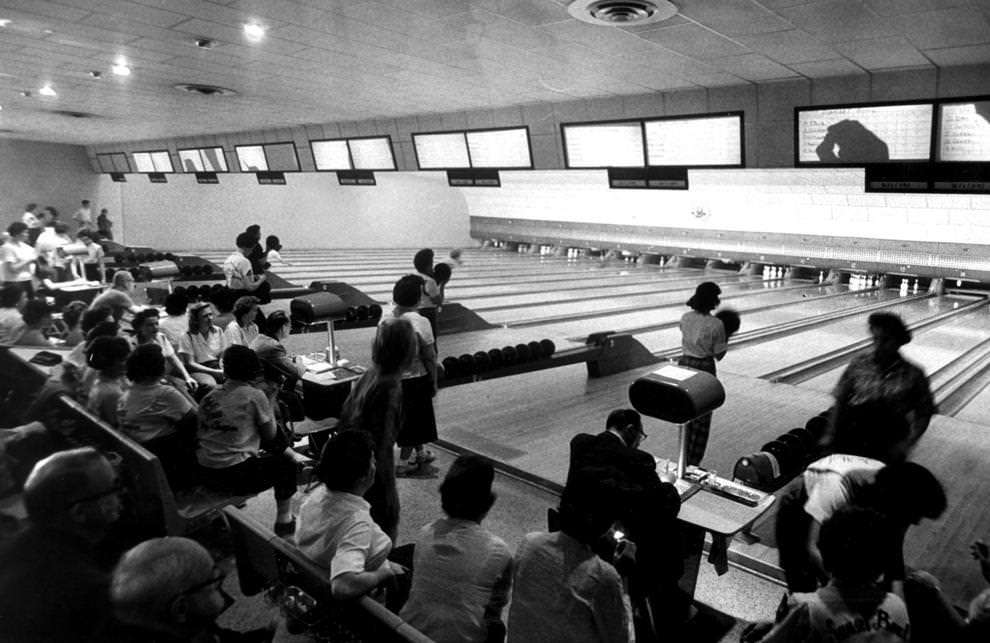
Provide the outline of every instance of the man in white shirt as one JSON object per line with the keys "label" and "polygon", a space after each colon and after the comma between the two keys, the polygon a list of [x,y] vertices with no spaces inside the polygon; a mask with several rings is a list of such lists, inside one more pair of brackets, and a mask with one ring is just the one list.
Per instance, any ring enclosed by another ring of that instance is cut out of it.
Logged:
{"label": "man in white shirt", "polygon": [[262,304],[270,302],[271,285],[267,281],[267,275],[255,275],[248,257],[254,245],[254,239],[247,233],[240,233],[236,239],[237,251],[231,254],[224,262],[223,269],[226,279],[228,288],[232,291],[230,295],[232,299],[246,295],[252,295],[258,298]]}
{"label": "man in white shirt", "polygon": [[58,250],[71,242],[66,234],[68,227],[63,223],[57,223],[52,226],[45,227],[44,231],[38,237],[35,246],[39,259],[43,259],[47,267],[54,272],[53,281],[59,282],[71,279],[67,266],[67,261],[65,255]]}
{"label": "man in white shirt", "polygon": [[43,229],[43,224],[37,213],[37,205],[34,203],[30,203],[25,206],[25,211],[22,216],[22,221],[28,228],[28,243],[33,246]]}
{"label": "man in white shirt", "polygon": [[81,200],[81,206],[73,215],[73,219],[77,224],[77,231],[85,229],[91,229],[93,221],[92,212],[89,200]]}

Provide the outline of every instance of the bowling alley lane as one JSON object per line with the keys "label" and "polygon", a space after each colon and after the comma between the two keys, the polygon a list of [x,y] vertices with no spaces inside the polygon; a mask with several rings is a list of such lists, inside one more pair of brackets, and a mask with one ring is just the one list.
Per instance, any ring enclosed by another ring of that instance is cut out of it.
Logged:
{"label": "bowling alley lane", "polygon": [[[937,372],[990,336],[990,317],[987,305],[942,324],[922,330],[913,334],[912,341],[901,349],[902,355],[922,368],[933,379],[932,386],[938,385]],[[845,364],[800,383],[801,386],[824,392],[831,392],[845,368]],[[983,422],[990,416],[984,416]]]}
{"label": "bowling alley lane", "polygon": [[990,424],[990,386],[984,389],[954,416],[956,419],[984,425]]}
{"label": "bowling alley lane", "polygon": [[[730,345],[729,352],[719,365],[720,369],[754,377],[810,359],[845,346],[868,337],[867,318],[871,310],[863,313],[797,332],[765,342],[734,348]],[[857,293],[856,297],[862,305],[884,301],[889,302],[889,306],[883,309],[898,314],[910,325],[937,314],[953,310],[961,299],[950,296],[913,299],[900,297],[895,290],[885,290],[873,293]],[[793,309],[772,310],[755,316],[755,324],[780,323],[793,318]],[[743,317],[743,329],[748,330],[750,321]],[[830,312],[827,308],[815,314]]]}

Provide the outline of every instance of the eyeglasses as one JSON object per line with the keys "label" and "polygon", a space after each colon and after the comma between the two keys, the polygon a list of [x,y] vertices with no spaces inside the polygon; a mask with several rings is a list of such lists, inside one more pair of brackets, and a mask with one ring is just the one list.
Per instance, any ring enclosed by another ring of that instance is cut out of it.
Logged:
{"label": "eyeglasses", "polygon": [[212,570],[209,579],[191,586],[175,595],[173,599],[194,594],[204,589],[213,587],[220,588],[227,577],[227,572],[220,567],[215,565]]}
{"label": "eyeglasses", "polygon": [[97,493],[81,497],[70,502],[69,505],[70,506],[84,502],[96,500],[111,496],[118,496],[124,492],[125,488],[119,480],[115,480],[113,485],[110,489]]}

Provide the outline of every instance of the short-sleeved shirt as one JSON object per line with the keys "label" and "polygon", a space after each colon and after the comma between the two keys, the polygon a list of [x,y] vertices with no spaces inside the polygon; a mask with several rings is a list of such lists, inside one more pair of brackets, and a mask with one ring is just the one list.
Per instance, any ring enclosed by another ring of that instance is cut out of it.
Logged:
{"label": "short-sleeved shirt", "polygon": [[103,420],[113,426],[117,426],[118,420],[117,409],[118,403],[124,392],[126,384],[125,378],[108,379],[98,375],[89,391],[87,397],[87,408]]}
{"label": "short-sleeved shirt", "polygon": [[180,315],[170,315],[160,318],[159,325],[159,329],[173,346],[173,348],[177,348],[180,337],[188,331],[188,315],[184,313]]}
{"label": "short-sleeved shirt", "polygon": [[234,345],[250,346],[253,340],[258,337],[259,333],[258,325],[253,322],[244,327],[240,326],[235,319],[226,326],[224,333],[224,340],[227,347]]}
{"label": "short-sleeved shirt", "polygon": [[833,393],[835,398],[851,406],[856,406],[873,402],[881,402],[889,409],[905,416],[912,411],[925,417],[930,417],[936,408],[927,378],[920,368],[899,356],[892,364],[885,366],[880,365],[871,353],[854,356],[840,378]]}
{"label": "short-sleeved shirt", "polygon": [[73,219],[78,222],[80,226],[84,226],[92,223],[92,212],[91,208],[80,208],[73,214]]}
{"label": "short-sleeved shirt", "polygon": [[254,288],[254,274],[250,260],[242,255],[240,252],[235,252],[226,259],[222,267],[229,288],[236,290],[249,290]]}
{"label": "short-sleeved shirt", "polygon": [[185,332],[179,338],[178,353],[190,356],[193,362],[199,364],[219,360],[226,346],[223,334],[218,327],[212,326],[207,336],[203,337],[202,333],[195,333]]}
{"label": "short-sleeved shirt", "polygon": [[[428,372],[421,357],[423,349],[434,345],[435,341],[431,325],[429,321],[417,312],[411,311],[402,313],[399,318],[408,320],[412,325],[418,340],[419,346],[417,353],[417,358],[413,362],[409,370],[404,372],[402,376],[403,379],[410,379],[423,376]],[[385,320],[384,315],[382,321],[379,325]]]}
{"label": "short-sleeved shirt", "polygon": [[370,505],[365,499],[350,493],[330,490],[321,484],[305,499],[300,508],[295,535],[296,545],[306,556],[328,571],[330,581],[346,573],[357,573],[376,570],[384,563],[392,547],[392,541],[372,519],[370,513]]}
{"label": "short-sleeved shirt", "polygon": [[435,308],[438,306],[429,298],[438,296],[440,292],[439,286],[433,277],[422,273],[415,273],[424,280],[424,284],[418,307],[419,309],[428,308]]}
{"label": "short-sleeved shirt", "polygon": [[228,379],[224,384],[208,393],[200,403],[197,458],[200,465],[209,468],[224,468],[233,466],[259,454],[261,438],[260,428],[275,421],[269,400],[262,391],[245,382]]}
{"label": "short-sleeved shirt", "polygon": [[105,256],[105,252],[100,244],[93,242],[95,243],[86,244],[87,253],[83,259],[83,264],[98,264]]}
{"label": "short-sleeved shirt", "polygon": [[486,613],[499,614],[507,602],[511,578],[512,554],[505,542],[474,521],[444,518],[427,525],[420,532],[415,548],[414,574],[409,598],[400,612],[400,617],[438,643],[483,643],[487,637]]}
{"label": "short-sleeved shirt", "polygon": [[7,241],[0,248],[0,282],[23,282],[31,280],[33,264],[29,263],[18,269],[13,269],[12,264],[35,260],[37,256],[36,249],[24,242]]}
{"label": "short-sleeved shirt", "polygon": [[905,643],[909,640],[910,624],[907,609],[902,599],[895,595],[876,588],[838,590],[834,585],[830,584],[813,593],[796,593],[786,598],[778,614],[777,625],[760,643],[789,643],[793,641],[809,643]]}
{"label": "short-sleeved shirt", "polygon": [[804,473],[804,481],[808,499],[804,505],[805,512],[821,524],[838,509],[849,504],[851,499],[851,491],[853,487],[872,482],[879,470],[885,466],[883,462],[861,456],[842,454],[832,454],[809,464]]}
{"label": "short-sleeved shirt", "polygon": [[15,308],[0,308],[0,344],[6,344],[13,341],[14,337],[19,334],[18,330],[23,324],[22,314]]}
{"label": "short-sleeved shirt", "polygon": [[133,384],[119,399],[117,408],[118,426],[133,439],[142,443],[161,437],[173,434],[177,423],[194,408],[193,403],[171,386],[158,382]]}
{"label": "short-sleeved shirt", "polygon": [[115,316],[123,315],[123,311],[128,311],[134,308],[134,303],[132,298],[126,293],[115,288],[109,288],[94,299],[90,305],[90,309],[94,309],[102,307],[109,308],[114,312]]}
{"label": "short-sleeved shirt", "polygon": [[705,358],[714,357],[725,352],[727,348],[727,341],[723,323],[715,317],[692,310],[684,314],[680,321],[680,328],[682,335],[682,350],[684,355],[697,358]]}
{"label": "short-sleeved shirt", "polygon": [[626,643],[632,639],[630,606],[624,593],[621,579],[614,567],[597,556],[590,548],[562,532],[528,534],[518,547],[514,561],[512,600],[508,618],[508,643]]}
{"label": "short-sleeved shirt", "polygon": [[22,222],[30,228],[33,229],[39,228],[42,225],[40,219],[33,212],[25,211],[22,216]]}

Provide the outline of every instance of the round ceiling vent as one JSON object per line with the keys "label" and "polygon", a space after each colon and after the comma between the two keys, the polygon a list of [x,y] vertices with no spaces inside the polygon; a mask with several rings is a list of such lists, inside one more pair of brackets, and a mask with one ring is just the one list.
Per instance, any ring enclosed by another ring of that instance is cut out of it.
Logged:
{"label": "round ceiling vent", "polygon": [[232,96],[238,92],[230,89],[217,86],[201,84],[188,84],[184,83],[174,85],[175,89],[188,93],[204,96]]}
{"label": "round ceiling vent", "polygon": [[591,24],[620,27],[624,26],[650,24],[667,20],[678,13],[677,6],[666,0],[576,0],[568,6],[568,12],[577,19]]}

